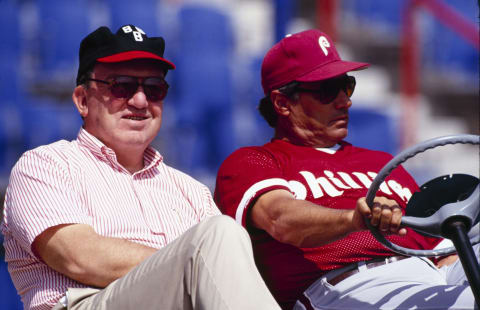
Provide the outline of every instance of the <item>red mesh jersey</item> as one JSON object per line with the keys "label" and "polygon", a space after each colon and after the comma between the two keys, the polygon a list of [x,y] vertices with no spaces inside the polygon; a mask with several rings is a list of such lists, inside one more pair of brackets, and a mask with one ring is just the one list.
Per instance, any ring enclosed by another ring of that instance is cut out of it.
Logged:
{"label": "red mesh jersey", "polygon": [[[299,248],[276,241],[263,231],[248,227],[246,219],[253,202],[262,194],[273,189],[286,189],[293,193],[297,199],[304,199],[326,207],[338,209],[355,209],[357,199],[366,196],[368,188],[379,170],[393,157],[387,153],[355,147],[343,141],[337,150],[319,150],[310,147],[298,146],[279,140],[274,140],[261,147],[247,147],[237,150],[224,161],[218,172],[215,194],[215,200],[222,212],[231,216],[249,230],[252,238],[257,266],[277,301],[285,308],[291,308],[299,295],[325,272],[342,267],[354,262],[367,260],[380,256],[391,256],[392,252],[384,247],[367,231],[352,233],[345,238],[321,247],[313,248]],[[383,196],[396,200],[404,210],[411,195],[419,189],[414,180],[402,167],[397,167],[377,191],[377,196]],[[438,239],[424,237],[409,229],[407,236],[389,236],[388,240],[405,247],[419,249],[430,249],[439,243]]]}

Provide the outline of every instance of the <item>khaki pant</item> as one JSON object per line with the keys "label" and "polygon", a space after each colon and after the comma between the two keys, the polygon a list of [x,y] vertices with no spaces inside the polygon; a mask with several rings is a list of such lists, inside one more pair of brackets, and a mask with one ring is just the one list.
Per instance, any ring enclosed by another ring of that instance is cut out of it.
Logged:
{"label": "khaki pant", "polygon": [[250,239],[245,230],[230,218],[225,216],[215,216],[193,227],[173,242],[158,251],[123,277],[101,290],[89,288],[85,289],[69,289],[67,293],[68,306],[64,307],[59,303],[52,309],[86,310],[95,309],[129,309],[136,310],[159,309],[163,310],[178,309],[245,309],[280,309],[259,274],[254,263]]}

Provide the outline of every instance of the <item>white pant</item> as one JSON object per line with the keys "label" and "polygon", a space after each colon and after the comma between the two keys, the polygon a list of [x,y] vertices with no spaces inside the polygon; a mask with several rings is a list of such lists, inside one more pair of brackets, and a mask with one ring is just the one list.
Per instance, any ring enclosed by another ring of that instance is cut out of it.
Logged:
{"label": "white pant", "polygon": [[[444,309],[476,309],[474,296],[462,268],[459,260],[449,266],[438,269],[428,259],[413,257],[370,269],[362,270],[333,286],[327,282],[328,274],[313,283],[304,293],[314,309],[322,310],[383,309],[433,309],[437,310]],[[294,310],[302,310],[309,309],[297,300]],[[475,250],[477,257],[479,254],[479,247],[475,246]]]}
{"label": "white pant", "polygon": [[245,310],[252,309],[270,309],[281,310],[270,293],[255,266],[250,239],[247,232],[231,218],[226,216],[217,216],[206,220],[193,227],[167,246],[158,251],[123,277],[101,290],[92,288],[82,289],[68,289],[67,294],[67,307],[57,304],[53,309],[86,310],[141,310],[206,309],[210,310],[231,309]]}

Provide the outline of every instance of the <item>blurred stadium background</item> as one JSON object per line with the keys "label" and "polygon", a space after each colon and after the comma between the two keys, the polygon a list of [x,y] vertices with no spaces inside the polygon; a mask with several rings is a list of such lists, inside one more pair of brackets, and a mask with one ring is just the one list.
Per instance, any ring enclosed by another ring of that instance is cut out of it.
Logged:
{"label": "blurred stadium background", "polygon": [[[81,120],[70,99],[76,73],[79,42],[86,34],[104,24],[116,31],[121,25],[132,23],[142,28],[151,36],[163,36],[166,40],[166,57],[178,66],[166,77],[172,87],[165,102],[164,122],[161,132],[154,144],[164,156],[167,163],[198,178],[214,190],[216,170],[227,155],[240,146],[263,143],[271,137],[272,131],[257,113],[256,106],[262,95],[259,71],[264,52],[286,34],[317,27],[335,39],[340,53],[344,59],[370,62],[372,66],[367,70],[354,73],[357,82],[348,141],[357,145],[385,151],[395,154],[413,144],[439,136],[464,133],[479,134],[479,3],[474,0],[392,0],[386,1],[364,0],[205,0],[201,1],[163,0],[0,0],[0,27],[2,34],[0,54],[0,202],[2,207],[10,170],[22,153],[28,149],[60,139],[74,140],[81,125]],[[479,177],[479,146],[457,145],[427,152],[408,163],[407,168],[420,184],[434,177],[449,173],[467,173]],[[10,281],[0,248],[0,309],[21,309],[21,303]]]}

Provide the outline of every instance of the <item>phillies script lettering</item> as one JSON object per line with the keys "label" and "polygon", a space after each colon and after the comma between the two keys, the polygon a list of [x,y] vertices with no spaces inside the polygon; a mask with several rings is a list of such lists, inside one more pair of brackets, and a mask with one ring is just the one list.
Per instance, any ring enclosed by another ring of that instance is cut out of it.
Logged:
{"label": "phillies script lettering", "polygon": [[[314,199],[327,195],[331,197],[336,197],[343,194],[344,190],[353,189],[369,188],[371,185],[373,180],[378,174],[374,172],[361,173],[363,172],[355,172],[351,173],[341,172],[334,173],[325,169],[322,176],[316,176],[312,173],[308,171],[301,171],[299,172],[305,180],[312,194]],[[380,185],[379,190],[388,195],[396,194],[407,203],[412,195],[411,191],[407,188],[403,187],[396,180],[388,180]],[[305,199],[307,195],[307,189],[305,185],[298,181],[293,180],[288,182],[291,190],[297,199]]]}

